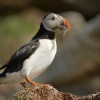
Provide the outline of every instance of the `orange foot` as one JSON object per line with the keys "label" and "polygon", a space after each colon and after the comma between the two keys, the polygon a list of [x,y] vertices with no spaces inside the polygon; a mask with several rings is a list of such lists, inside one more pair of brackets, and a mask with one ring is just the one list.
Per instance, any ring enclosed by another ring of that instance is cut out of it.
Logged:
{"label": "orange foot", "polygon": [[24,88],[28,87],[27,86],[25,82],[21,83]]}
{"label": "orange foot", "polygon": [[37,86],[38,84],[34,82],[28,77],[25,78],[27,82],[28,82],[32,85]]}
{"label": "orange foot", "polygon": [[[46,86],[50,86],[50,84],[38,83],[40,84],[38,84],[33,81],[28,77],[25,78],[27,82],[28,82],[32,85],[37,86],[43,86],[41,85]],[[21,83],[24,88],[28,87],[27,86],[25,82]]]}

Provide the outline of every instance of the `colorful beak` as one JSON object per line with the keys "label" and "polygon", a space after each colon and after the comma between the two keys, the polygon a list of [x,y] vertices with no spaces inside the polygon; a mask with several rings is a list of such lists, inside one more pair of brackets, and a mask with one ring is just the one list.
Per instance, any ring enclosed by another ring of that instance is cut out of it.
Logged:
{"label": "colorful beak", "polygon": [[64,18],[62,18],[62,20],[61,25],[67,28],[69,29],[67,30],[70,30],[70,26],[68,21]]}

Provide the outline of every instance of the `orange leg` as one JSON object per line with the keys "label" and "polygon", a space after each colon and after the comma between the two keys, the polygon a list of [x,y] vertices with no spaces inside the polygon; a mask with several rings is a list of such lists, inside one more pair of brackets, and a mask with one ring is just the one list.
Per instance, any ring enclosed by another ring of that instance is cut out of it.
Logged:
{"label": "orange leg", "polygon": [[24,88],[28,87],[27,86],[25,82],[21,83]]}
{"label": "orange leg", "polygon": [[32,85],[37,86],[38,84],[34,82],[28,77],[25,78],[27,82],[28,82]]}

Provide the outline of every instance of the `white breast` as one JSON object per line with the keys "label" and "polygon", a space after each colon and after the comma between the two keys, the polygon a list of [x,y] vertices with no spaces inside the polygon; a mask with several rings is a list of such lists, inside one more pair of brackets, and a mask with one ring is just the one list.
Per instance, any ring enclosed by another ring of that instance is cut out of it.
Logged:
{"label": "white breast", "polygon": [[57,50],[56,41],[55,40],[41,39],[40,41],[39,39],[40,45],[37,50],[32,54],[34,55],[32,55],[27,59],[24,61],[22,71],[21,69],[21,74],[25,76],[27,75],[31,77],[31,79],[35,78],[36,77],[44,71],[52,62],[55,56]]}

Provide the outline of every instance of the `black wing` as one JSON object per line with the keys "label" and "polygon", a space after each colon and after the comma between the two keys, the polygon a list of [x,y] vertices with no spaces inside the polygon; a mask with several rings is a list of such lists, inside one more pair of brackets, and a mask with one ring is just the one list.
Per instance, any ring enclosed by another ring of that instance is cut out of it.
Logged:
{"label": "black wing", "polygon": [[34,41],[32,41],[22,47],[17,51],[14,53],[10,59],[10,62],[13,62],[20,59],[20,60],[24,60],[28,58],[32,53],[34,53],[37,48],[38,48],[39,44],[38,40],[36,41],[32,42]]}
{"label": "black wing", "polygon": [[[21,65],[22,66],[23,61],[29,57],[32,53],[34,53],[37,48],[38,48],[39,44],[38,40],[34,40],[36,41],[31,41],[25,45],[23,46],[17,51],[13,54],[8,63],[1,67],[0,70],[7,67],[11,67],[9,68],[14,70],[16,68],[18,69],[16,70],[20,69]],[[15,67],[13,68],[13,64]],[[16,67],[18,67],[20,67],[18,68]]]}

